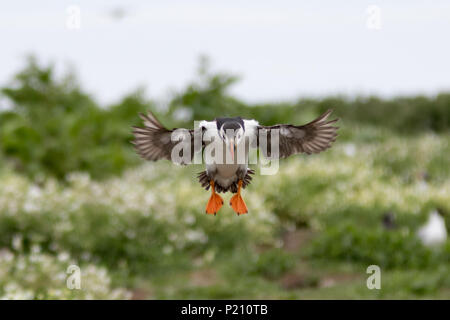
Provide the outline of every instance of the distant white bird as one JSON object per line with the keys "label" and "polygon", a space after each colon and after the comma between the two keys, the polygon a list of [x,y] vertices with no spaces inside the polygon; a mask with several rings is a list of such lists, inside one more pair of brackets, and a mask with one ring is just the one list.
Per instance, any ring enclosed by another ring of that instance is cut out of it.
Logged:
{"label": "distant white bird", "polygon": [[429,246],[437,245],[442,243],[446,241],[447,237],[447,233],[445,221],[443,217],[435,210],[430,213],[428,220],[418,231],[418,235],[424,245]]}

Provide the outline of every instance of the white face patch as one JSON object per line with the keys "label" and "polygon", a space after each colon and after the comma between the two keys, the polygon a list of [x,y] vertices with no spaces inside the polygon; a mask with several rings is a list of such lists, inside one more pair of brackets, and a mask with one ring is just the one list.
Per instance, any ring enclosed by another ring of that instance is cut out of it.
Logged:
{"label": "white face patch", "polygon": [[236,141],[236,144],[239,144],[244,136],[244,131],[242,127],[240,127],[237,131],[235,136],[236,138],[235,137]]}
{"label": "white face patch", "polygon": [[239,144],[239,143],[244,136],[244,131],[242,127],[240,127],[237,129],[230,129],[232,128],[226,129],[224,130],[223,126],[222,126],[219,131],[219,134],[222,139],[227,142],[229,137],[234,137],[234,138],[236,145]]}
{"label": "white face patch", "polygon": [[222,126],[219,131],[219,133],[220,137],[224,140],[226,139],[225,134],[225,130],[224,132],[223,126]]}

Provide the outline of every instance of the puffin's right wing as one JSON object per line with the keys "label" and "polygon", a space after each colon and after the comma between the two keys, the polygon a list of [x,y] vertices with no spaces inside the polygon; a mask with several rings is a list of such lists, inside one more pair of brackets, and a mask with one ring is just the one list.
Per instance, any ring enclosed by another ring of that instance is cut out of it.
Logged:
{"label": "puffin's right wing", "polygon": [[181,143],[184,144],[178,146],[180,150],[178,155],[183,158],[183,148],[187,151],[190,147],[190,157],[189,161],[179,162],[182,164],[190,164],[194,156],[194,143],[194,130],[183,129],[175,128],[171,130],[165,128],[157,119],[154,114],[149,111],[147,115],[139,114],[144,123],[144,127],[133,127],[133,132],[135,140],[131,142],[135,145],[136,152],[143,158],[147,160],[154,161],[162,159],[172,160],[172,151],[174,147]]}
{"label": "puffin's right wing", "polygon": [[322,152],[330,147],[332,143],[336,140],[338,127],[332,125],[339,119],[330,120],[326,121],[333,110],[329,110],[310,123],[300,126],[285,124],[280,124],[272,126],[258,126],[258,138],[263,134],[267,136],[267,147],[261,147],[261,141],[258,140],[258,146],[266,158],[271,158],[271,134],[273,130],[276,130],[278,134],[279,148],[279,154],[278,158],[285,158],[291,155],[301,153],[303,152],[309,154]]}

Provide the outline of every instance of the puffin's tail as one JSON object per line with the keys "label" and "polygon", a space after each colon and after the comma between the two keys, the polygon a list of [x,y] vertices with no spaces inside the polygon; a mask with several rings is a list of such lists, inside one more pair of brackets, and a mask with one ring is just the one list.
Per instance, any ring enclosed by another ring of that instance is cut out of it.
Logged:
{"label": "puffin's tail", "polygon": [[[215,186],[216,192],[226,192],[231,191],[232,193],[236,193],[238,188],[237,181],[234,181],[230,186],[226,187],[224,187],[216,183]],[[198,174],[198,178],[201,185],[207,190],[209,190],[210,186],[210,180],[211,180],[208,176],[206,171],[203,171]],[[245,176],[243,180],[242,187],[243,188],[245,189],[247,185],[249,185],[252,179],[251,175],[252,175],[256,172],[253,170],[248,168]]]}

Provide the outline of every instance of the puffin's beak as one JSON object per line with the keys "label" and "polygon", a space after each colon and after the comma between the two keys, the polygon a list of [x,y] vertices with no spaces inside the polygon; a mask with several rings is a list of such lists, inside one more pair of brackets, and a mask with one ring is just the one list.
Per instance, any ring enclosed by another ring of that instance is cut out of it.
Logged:
{"label": "puffin's beak", "polygon": [[235,143],[234,138],[231,138],[230,141],[229,145],[230,147],[230,152],[232,161],[234,162],[234,155]]}

